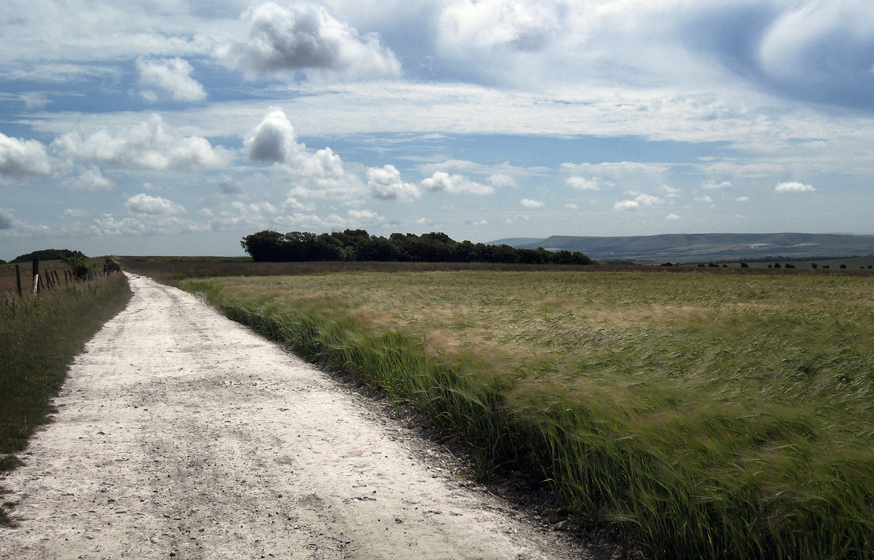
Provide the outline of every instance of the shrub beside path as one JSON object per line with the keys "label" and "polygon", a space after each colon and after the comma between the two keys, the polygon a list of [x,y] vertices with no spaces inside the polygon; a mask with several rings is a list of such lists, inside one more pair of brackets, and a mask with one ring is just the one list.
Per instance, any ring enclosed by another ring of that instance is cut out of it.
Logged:
{"label": "shrub beside path", "polygon": [[174,558],[429,558],[538,559],[595,558],[561,533],[543,531],[508,505],[431,458],[441,449],[416,437],[414,431],[377,410],[371,402],[318,370],[216,313],[191,295],[138,276],[129,277],[134,295],[127,309],[107,323],[76,360],[56,404],[56,420],[33,438],[21,467],[4,479],[17,527],[0,529],[0,558],[45,559]]}

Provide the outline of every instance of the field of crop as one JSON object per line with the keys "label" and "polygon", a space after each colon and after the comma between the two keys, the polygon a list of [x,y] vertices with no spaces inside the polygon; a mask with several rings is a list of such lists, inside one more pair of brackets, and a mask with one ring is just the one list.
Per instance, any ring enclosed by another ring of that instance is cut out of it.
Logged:
{"label": "field of crop", "polygon": [[482,469],[531,469],[554,485],[566,509],[587,523],[607,524],[651,558],[874,558],[874,373],[874,278],[869,274],[694,273],[533,270],[429,270],[387,273],[355,271],[289,276],[203,278],[182,281],[184,289],[202,292],[228,315],[337,370],[349,372],[419,407],[443,430],[465,439],[477,447]]}

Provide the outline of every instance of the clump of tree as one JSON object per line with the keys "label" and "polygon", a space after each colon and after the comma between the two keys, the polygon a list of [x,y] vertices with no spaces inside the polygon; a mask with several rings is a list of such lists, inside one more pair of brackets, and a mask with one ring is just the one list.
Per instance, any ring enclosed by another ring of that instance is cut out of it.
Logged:
{"label": "clump of tree", "polygon": [[313,261],[386,261],[409,262],[475,262],[517,264],[562,264],[585,265],[595,263],[583,253],[564,250],[553,252],[543,248],[533,249],[518,249],[508,245],[492,245],[467,241],[457,242],[441,231],[421,235],[393,233],[388,237],[371,235],[364,229],[348,230],[319,234],[304,232],[281,233],[267,230],[243,237],[241,247],[256,261],[264,262]]}
{"label": "clump of tree", "polygon": [[60,254],[57,256],[61,261],[69,270],[74,277],[80,280],[87,280],[92,270],[92,267],[84,256],[67,256]]}
{"label": "clump of tree", "polygon": [[65,257],[70,258],[75,257],[84,259],[88,259],[82,252],[65,249],[60,250],[54,249],[45,249],[36,251],[23,255],[21,255],[12,260],[11,263],[22,263],[29,262],[36,258],[43,260],[56,260]]}
{"label": "clump of tree", "polygon": [[104,270],[108,273],[121,272],[122,270],[121,265],[113,257],[107,256],[105,259]]}

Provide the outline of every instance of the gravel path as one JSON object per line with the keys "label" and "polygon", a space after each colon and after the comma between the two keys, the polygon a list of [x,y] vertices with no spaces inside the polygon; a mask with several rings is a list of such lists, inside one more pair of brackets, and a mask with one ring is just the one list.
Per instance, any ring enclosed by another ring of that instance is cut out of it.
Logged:
{"label": "gravel path", "polygon": [[37,434],[23,458],[27,464],[2,481],[16,506],[17,528],[0,528],[0,557],[20,559],[100,559],[141,558],[220,559],[265,558],[555,559],[592,557],[560,533],[541,531],[507,505],[428,457],[440,454],[440,448],[415,436],[413,431],[382,413],[366,399],[316,369],[216,313],[191,295],[131,274],[134,295],[127,309],[108,323],[76,360],[58,399],[56,421]]}

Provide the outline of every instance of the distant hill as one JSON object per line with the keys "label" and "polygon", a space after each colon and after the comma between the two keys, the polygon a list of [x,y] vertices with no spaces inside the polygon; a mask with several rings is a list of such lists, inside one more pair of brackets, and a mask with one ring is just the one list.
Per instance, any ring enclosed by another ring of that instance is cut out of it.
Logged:
{"label": "distant hill", "polygon": [[59,259],[58,255],[61,254],[68,258],[73,257],[78,257],[87,258],[82,252],[65,249],[45,249],[19,256],[12,260],[11,263],[16,263],[31,262],[34,258],[38,258],[41,260],[57,260]]}
{"label": "distant hill", "polygon": [[826,234],[780,233],[759,234],[671,234],[648,236],[614,237],[595,237],[553,236],[541,239],[511,238],[493,241],[492,244],[505,244],[518,248],[581,251],[594,260],[604,261],[697,262],[703,261],[746,260],[766,259],[773,257],[793,258],[867,256],[874,255],[874,236]]}

